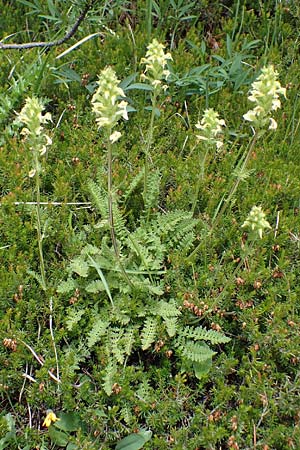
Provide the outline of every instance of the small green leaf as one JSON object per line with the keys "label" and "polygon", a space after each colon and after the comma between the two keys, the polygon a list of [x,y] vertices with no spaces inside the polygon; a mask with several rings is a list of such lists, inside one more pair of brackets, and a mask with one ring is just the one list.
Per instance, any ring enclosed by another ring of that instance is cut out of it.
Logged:
{"label": "small green leaf", "polygon": [[69,432],[75,431],[81,428],[81,424],[80,417],[78,413],[71,412],[69,413],[60,413],[59,416],[59,420],[53,425],[57,428],[64,431]]}
{"label": "small green leaf", "polygon": [[66,450],[79,450],[79,448],[76,444],[72,443],[69,443],[66,448]]}
{"label": "small green leaf", "polygon": [[50,426],[49,429],[49,435],[52,442],[56,445],[61,447],[65,447],[68,444],[69,440],[69,436],[65,432],[57,430],[54,426]]}
{"label": "small green leaf", "polygon": [[116,446],[115,450],[138,450],[142,448],[146,442],[150,440],[152,435],[152,432],[148,430],[140,430],[140,432],[131,434],[122,439]]}
{"label": "small green leaf", "polygon": [[196,378],[200,379],[205,375],[208,373],[211,368],[212,364],[212,360],[213,359],[209,358],[208,359],[201,362],[193,362],[193,368]]}
{"label": "small green leaf", "polygon": [[134,89],[148,91],[153,91],[153,86],[147,84],[141,83],[133,83],[125,88],[124,90],[126,93],[126,91]]}
{"label": "small green leaf", "polygon": [[86,261],[83,260],[83,258],[79,257],[72,260],[70,265],[70,269],[77,274],[82,277],[87,277],[88,275],[89,270],[89,266]]}

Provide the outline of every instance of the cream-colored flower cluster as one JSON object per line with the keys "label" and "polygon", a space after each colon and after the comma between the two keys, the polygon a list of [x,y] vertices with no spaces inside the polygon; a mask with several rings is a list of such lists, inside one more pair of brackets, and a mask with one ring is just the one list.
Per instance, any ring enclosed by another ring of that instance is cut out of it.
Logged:
{"label": "cream-colored flower cluster", "polygon": [[222,134],[222,127],[226,126],[224,119],[220,119],[218,113],[211,108],[204,110],[204,115],[200,122],[199,122],[194,126],[198,129],[201,130],[201,134],[196,136],[200,140],[206,141],[208,145],[215,146],[219,149],[223,146],[223,142],[221,138]]}
{"label": "cream-colored flower cluster", "polygon": [[[128,121],[127,106],[127,102],[120,100],[120,97],[125,97],[124,91],[119,86],[120,81],[118,80],[114,71],[110,66],[102,70],[97,83],[98,87],[92,98],[92,108],[96,116],[96,121],[99,128],[106,128],[110,131],[118,122],[121,117]],[[120,138],[121,134],[119,131],[114,131],[109,137],[112,143]]]}
{"label": "cream-colored flower cluster", "polygon": [[271,229],[271,227],[269,223],[265,218],[266,216],[261,207],[253,206],[247,218],[241,227],[245,228],[249,228],[251,232],[255,234],[256,233],[258,234],[261,239],[263,234],[264,229]]}
{"label": "cream-colored flower cluster", "polygon": [[253,84],[248,99],[257,105],[242,116],[246,121],[252,122],[254,127],[260,128],[269,124],[269,129],[275,130],[277,127],[277,123],[274,118],[271,117],[272,111],[274,111],[281,107],[281,103],[279,95],[283,95],[286,99],[286,90],[277,79],[278,77],[278,72],[274,70],[272,65],[262,68],[261,74]]}
{"label": "cream-colored flower cluster", "polygon": [[[45,155],[48,146],[52,144],[51,138],[45,133],[43,125],[50,121],[51,121],[51,114],[48,112],[42,115],[44,108],[43,104],[35,97],[30,98],[28,97],[25,102],[24,106],[19,114],[17,114],[19,122],[25,125],[21,132],[29,142],[30,148],[33,152],[34,155]],[[29,176],[33,177],[37,171],[42,170],[38,161],[38,156],[35,159],[35,168],[29,172]]]}
{"label": "cream-colored flower cluster", "polygon": [[154,40],[148,45],[146,54],[145,58],[141,58],[141,64],[144,64],[146,67],[141,77],[143,80],[148,80],[155,89],[160,88],[166,89],[168,87],[166,85],[162,85],[162,80],[167,79],[170,73],[166,68],[167,64],[167,61],[172,59],[171,53],[164,53],[165,47],[162,43],[159,43],[156,39],[152,39]]}

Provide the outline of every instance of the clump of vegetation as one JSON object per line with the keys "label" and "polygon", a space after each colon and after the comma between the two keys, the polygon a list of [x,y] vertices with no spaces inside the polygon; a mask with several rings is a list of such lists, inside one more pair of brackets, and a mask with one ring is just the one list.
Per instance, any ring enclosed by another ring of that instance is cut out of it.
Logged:
{"label": "clump of vegetation", "polygon": [[[22,49],[22,53],[0,46],[2,75],[0,89],[1,144],[0,269],[0,396],[0,449],[117,449],[294,449],[300,440],[299,377],[299,204],[299,107],[297,99],[299,58],[296,2],[269,2],[258,5],[231,1],[224,4],[174,1],[134,3],[73,1],[67,10],[64,2],[0,2],[5,33],[1,42],[35,40],[55,42],[57,31],[72,27],[84,11],[78,30],[59,45]],[[25,28],[24,13],[29,33],[13,34]]]}

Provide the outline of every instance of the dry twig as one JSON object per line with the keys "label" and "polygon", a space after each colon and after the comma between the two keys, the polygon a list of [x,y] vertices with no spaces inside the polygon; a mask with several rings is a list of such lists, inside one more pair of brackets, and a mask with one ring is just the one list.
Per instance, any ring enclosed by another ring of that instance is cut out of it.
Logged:
{"label": "dry twig", "polygon": [[5,44],[2,42],[0,42],[0,50],[10,50],[8,49],[22,50],[32,48],[48,48],[60,45],[70,39],[76,32],[80,24],[84,19],[86,15],[89,10],[98,0],[88,0],[82,12],[73,26],[69,32],[62,38],[55,41],[43,42],[31,42],[20,44],[14,44],[16,43],[9,44]]}

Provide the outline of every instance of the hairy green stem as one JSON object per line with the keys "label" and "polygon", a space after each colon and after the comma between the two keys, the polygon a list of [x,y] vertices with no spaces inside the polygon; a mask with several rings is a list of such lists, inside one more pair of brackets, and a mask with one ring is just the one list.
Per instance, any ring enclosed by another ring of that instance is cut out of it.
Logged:
{"label": "hairy green stem", "polygon": [[[212,229],[213,229],[218,225],[221,218],[231,201],[241,181],[241,177],[237,177],[237,178],[230,191],[227,198],[224,201],[221,209],[216,216],[214,220],[212,225]],[[245,157],[240,170],[242,174],[244,172],[247,166],[250,157],[258,138],[258,134],[256,133],[255,133],[249,145],[248,151]]]}
{"label": "hairy green stem", "polygon": [[195,209],[197,205],[198,201],[199,191],[200,191],[201,181],[203,181],[205,170],[205,165],[209,150],[207,147],[204,157],[201,160],[200,164],[201,168],[200,177],[199,176],[197,181],[194,198],[192,206],[192,213],[194,216]]}
{"label": "hairy green stem", "polygon": [[148,181],[149,167],[149,162],[151,159],[150,151],[152,143],[153,137],[153,133],[155,114],[157,95],[156,91],[154,90],[152,97],[152,106],[149,129],[147,136],[147,140],[144,152],[145,153],[144,172],[144,190],[143,194],[144,200],[144,204],[146,204],[147,192]]}
{"label": "hairy green stem", "polygon": [[[45,267],[43,251],[43,236],[42,232],[41,209],[41,202],[40,187],[41,183],[40,178],[40,165],[38,157],[38,153],[36,150],[34,155],[35,171],[36,169],[35,176],[36,185],[35,183],[36,193],[36,205],[37,231],[38,248],[39,252],[40,266],[41,284],[42,288],[46,293],[47,289],[46,274]],[[55,357],[56,365],[56,381],[60,384],[60,375],[59,368],[58,357],[55,340],[53,329],[53,302],[52,297],[50,297],[49,304],[50,313],[49,318],[49,324],[51,339],[52,344]],[[58,383],[58,390],[60,389]]]}
{"label": "hairy green stem", "polygon": [[37,229],[37,235],[38,245],[40,264],[40,270],[42,285],[43,290],[46,291],[47,287],[46,286],[46,276],[44,260],[43,251],[43,246],[42,242],[43,240],[41,220],[40,196],[40,176],[39,163],[37,154],[35,154],[35,163],[36,171],[35,175],[36,187],[36,207]]}
{"label": "hairy green stem", "polygon": [[[233,185],[230,190],[228,196],[224,200],[221,209],[217,213],[214,218],[212,225],[208,234],[208,238],[211,236],[213,231],[219,224],[220,220],[231,201],[240,183],[242,178],[238,177]],[[248,163],[250,157],[259,136],[259,135],[256,131],[250,142],[249,147],[241,167],[241,172],[244,172]],[[188,260],[192,260],[194,256],[198,253],[202,245],[202,242],[200,242],[188,257]]]}
{"label": "hairy green stem", "polygon": [[107,145],[107,156],[108,174],[107,179],[108,201],[108,217],[110,229],[111,238],[114,250],[115,255],[122,273],[127,282],[132,286],[133,285],[126,272],[121,262],[120,257],[119,250],[116,237],[114,224],[113,203],[113,191],[112,168],[112,162],[113,158],[112,153],[112,144],[109,138],[111,134],[111,128],[108,132]]}

